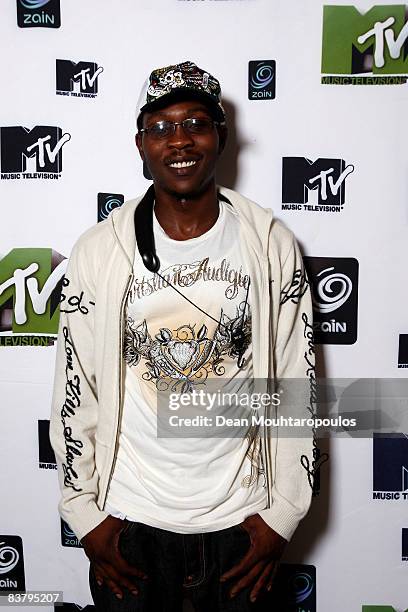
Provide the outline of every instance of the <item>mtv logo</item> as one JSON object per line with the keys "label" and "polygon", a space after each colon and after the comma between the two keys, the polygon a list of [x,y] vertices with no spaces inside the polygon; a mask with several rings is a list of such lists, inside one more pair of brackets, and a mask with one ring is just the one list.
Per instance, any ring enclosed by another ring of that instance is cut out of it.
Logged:
{"label": "mtv logo", "polygon": [[65,257],[49,248],[16,248],[0,260],[0,332],[6,332],[24,334],[57,334],[59,319],[59,307],[62,285],[62,280],[66,270],[67,261]]}
{"label": "mtv logo", "polygon": [[329,205],[343,205],[345,201],[345,181],[348,175],[354,171],[354,165],[346,165],[345,161],[341,159],[319,158],[314,162],[307,158],[303,157],[287,157],[283,158],[282,179],[282,202],[304,204],[308,202],[310,191],[317,190],[318,194],[318,203]]}
{"label": "mtv logo", "polygon": [[408,74],[408,56],[404,50],[408,36],[408,29],[405,18],[406,6],[402,4],[376,5],[363,14],[356,8],[350,5],[341,6],[337,5],[324,6],[323,13],[322,73],[327,74],[346,74],[350,75],[366,73],[379,74]]}
{"label": "mtv logo", "polygon": [[408,561],[408,529],[406,528],[402,528],[402,560],[404,561]]}
{"label": "mtv logo", "polygon": [[70,60],[56,59],[56,91],[71,92],[76,88],[80,93],[98,94],[98,77],[103,72],[103,68],[98,66],[95,62],[80,61],[76,63]]}
{"label": "mtv logo", "polygon": [[28,158],[35,158],[36,172],[46,172],[59,174],[62,170],[62,149],[66,142],[70,141],[71,136],[67,133],[63,134],[61,128],[50,126],[37,126],[31,130],[21,126],[16,126],[12,127],[4,127],[0,128],[1,151],[1,173],[18,173],[26,171],[26,162]]}
{"label": "mtv logo", "polygon": [[[362,612],[397,612],[394,607],[390,606],[378,605],[363,605],[362,608]],[[404,611],[408,612],[408,609]]]}
{"label": "mtv logo", "polygon": [[39,451],[39,463],[50,464],[56,464],[55,454],[50,442],[49,432],[50,422],[49,420],[38,420],[38,429]]}
{"label": "mtv logo", "polygon": [[402,492],[408,490],[408,437],[401,433],[387,434],[374,433],[373,438],[373,491],[385,491]]}
{"label": "mtv logo", "polygon": [[408,334],[400,334],[399,337],[398,363],[398,368],[408,368]]}

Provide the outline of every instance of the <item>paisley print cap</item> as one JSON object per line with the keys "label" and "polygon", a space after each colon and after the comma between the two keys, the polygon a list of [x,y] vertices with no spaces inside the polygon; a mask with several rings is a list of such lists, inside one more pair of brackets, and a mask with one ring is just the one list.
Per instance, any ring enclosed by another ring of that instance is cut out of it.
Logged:
{"label": "paisley print cap", "polygon": [[194,63],[189,60],[181,63],[153,70],[143,86],[138,102],[136,112],[136,120],[142,112],[153,110],[157,105],[163,107],[168,104],[186,97],[203,100],[214,110],[218,120],[225,121],[225,113],[221,101],[221,90],[219,81],[208,72],[200,68]]}

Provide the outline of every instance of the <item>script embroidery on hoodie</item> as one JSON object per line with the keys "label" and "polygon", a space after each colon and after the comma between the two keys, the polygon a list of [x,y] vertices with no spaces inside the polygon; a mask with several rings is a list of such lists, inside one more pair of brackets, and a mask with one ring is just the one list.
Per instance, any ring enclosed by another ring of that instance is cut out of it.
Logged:
{"label": "script embroidery on hoodie", "polygon": [[63,326],[64,347],[66,360],[65,376],[66,374],[65,395],[65,400],[61,410],[61,420],[63,427],[66,454],[65,463],[61,463],[64,475],[64,485],[71,488],[75,491],[79,492],[83,490],[75,486],[73,479],[77,479],[78,475],[74,468],[74,460],[82,455],[83,441],[73,438],[72,433],[72,428],[67,424],[69,419],[75,415],[75,410],[81,406],[81,388],[80,377],[76,374],[71,375],[74,370],[73,360],[74,350],[74,346],[70,336],[68,327]]}
{"label": "script embroidery on hoodie", "polygon": [[[84,290],[78,295],[72,295],[68,298],[63,292],[61,292],[60,303],[60,312],[65,313],[70,313],[79,312],[85,315],[89,313],[89,305],[95,306],[95,302],[88,299],[88,306],[83,305],[84,294]],[[69,279],[65,276],[62,280],[62,287],[69,287],[70,283]],[[70,309],[66,307],[65,309],[61,308],[62,302],[66,302]]]}
{"label": "script embroidery on hoodie", "polygon": [[[302,313],[302,320],[304,323],[304,336],[308,341],[308,349],[305,351],[304,356],[306,363],[306,376],[308,376],[310,384],[310,394],[309,398],[310,404],[307,408],[313,420],[316,416],[317,394],[317,386],[315,366],[313,356],[315,352],[313,338],[313,328],[309,321],[308,317],[306,313]],[[302,455],[300,460],[302,467],[307,471],[308,480],[314,495],[318,495],[320,491],[318,485],[319,480],[318,477],[321,467],[329,458],[328,453],[322,453],[317,445],[316,431],[315,427],[312,428],[313,440],[312,463],[307,455]]]}
{"label": "script embroidery on hoodie", "polygon": [[290,285],[286,288],[281,290],[281,299],[280,304],[282,305],[290,300],[292,303],[297,304],[305,293],[309,284],[309,280],[305,271],[301,269],[295,269]]}
{"label": "script embroidery on hoodie", "polygon": [[241,487],[248,488],[257,483],[259,478],[263,476],[263,487],[266,487],[266,477],[262,459],[261,446],[261,439],[258,433],[258,427],[254,427],[252,426],[248,432],[247,437],[248,447],[246,455],[250,463],[251,469],[250,474],[245,476],[242,480]]}

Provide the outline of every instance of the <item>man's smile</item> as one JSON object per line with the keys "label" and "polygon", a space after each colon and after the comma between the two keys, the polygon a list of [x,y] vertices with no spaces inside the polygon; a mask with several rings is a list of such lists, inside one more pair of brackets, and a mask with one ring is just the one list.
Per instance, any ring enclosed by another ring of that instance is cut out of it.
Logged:
{"label": "man's smile", "polygon": [[166,167],[170,169],[172,175],[178,177],[189,177],[193,175],[197,171],[198,167],[201,157],[197,155],[193,155],[189,154],[191,155],[186,155],[177,157],[173,156],[165,160]]}
{"label": "man's smile", "polygon": [[194,161],[184,161],[182,162],[178,162],[170,163],[169,166],[173,168],[186,168],[194,165],[198,162]]}

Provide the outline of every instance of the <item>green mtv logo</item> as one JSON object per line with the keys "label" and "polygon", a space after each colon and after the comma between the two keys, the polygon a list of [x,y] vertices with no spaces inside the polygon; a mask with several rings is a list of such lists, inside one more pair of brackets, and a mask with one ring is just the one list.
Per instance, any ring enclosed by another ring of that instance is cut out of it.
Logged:
{"label": "green mtv logo", "polygon": [[22,334],[56,334],[58,330],[59,314],[59,305],[62,281],[67,263],[65,257],[49,248],[15,248],[0,261],[0,331]]}
{"label": "green mtv logo", "polygon": [[405,44],[408,38],[408,22],[405,21],[406,9],[405,5],[374,6],[363,15],[353,6],[343,6],[333,5],[324,7],[323,19],[322,74],[351,74],[372,72],[374,74],[408,74],[408,59],[405,50]]}
{"label": "green mtv logo", "polygon": [[[398,612],[391,606],[385,606],[367,605],[363,605],[362,610],[362,612]],[[408,612],[408,610],[404,611]]]}

